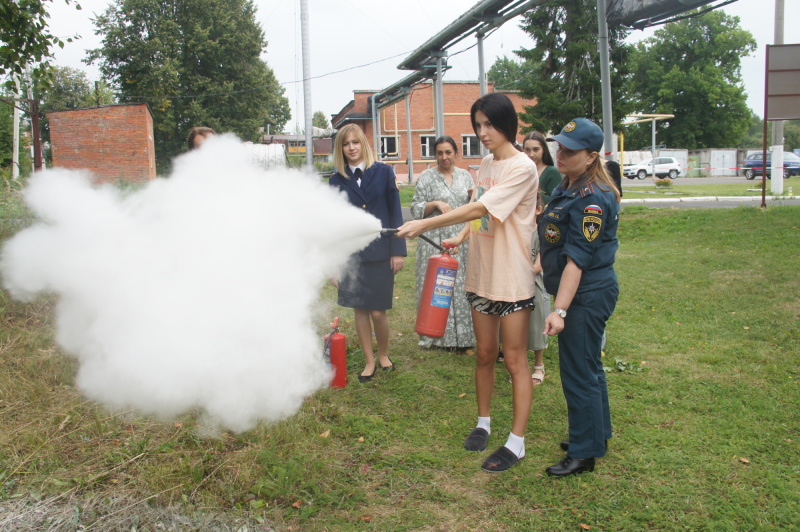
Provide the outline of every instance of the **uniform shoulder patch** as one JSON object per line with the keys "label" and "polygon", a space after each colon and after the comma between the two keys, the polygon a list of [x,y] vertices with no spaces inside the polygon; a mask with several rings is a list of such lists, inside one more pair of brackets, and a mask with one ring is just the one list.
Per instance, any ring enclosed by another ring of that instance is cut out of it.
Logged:
{"label": "uniform shoulder patch", "polygon": [[600,229],[602,225],[602,219],[596,216],[584,216],[582,223],[582,227],[583,233],[585,237],[588,242],[593,242],[597,237],[600,233]]}
{"label": "uniform shoulder patch", "polygon": [[588,183],[580,189],[579,193],[581,197],[585,197],[589,195],[594,194],[594,187],[592,183]]}
{"label": "uniform shoulder patch", "polygon": [[584,210],[584,214],[591,214],[595,215],[600,216],[603,214],[602,208],[599,205],[593,204],[587,206]]}

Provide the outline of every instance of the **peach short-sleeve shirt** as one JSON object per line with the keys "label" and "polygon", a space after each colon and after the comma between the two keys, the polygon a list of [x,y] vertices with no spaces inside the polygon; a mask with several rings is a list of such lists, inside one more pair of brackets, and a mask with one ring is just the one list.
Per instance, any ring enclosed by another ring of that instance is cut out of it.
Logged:
{"label": "peach short-sleeve shirt", "polygon": [[535,288],[533,264],[531,260],[531,237],[536,228],[535,214],[538,185],[538,173],[535,165],[523,152],[508,159],[495,161],[492,154],[484,158],[479,169],[477,190],[473,197],[487,208],[488,214],[472,223],[465,290],[494,301],[514,302],[534,297]]}

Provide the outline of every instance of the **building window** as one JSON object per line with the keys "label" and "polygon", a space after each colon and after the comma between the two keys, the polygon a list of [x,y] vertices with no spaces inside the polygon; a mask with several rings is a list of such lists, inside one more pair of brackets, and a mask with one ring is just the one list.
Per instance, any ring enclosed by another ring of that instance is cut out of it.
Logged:
{"label": "building window", "polygon": [[421,147],[421,154],[422,158],[435,158],[435,148],[434,143],[436,138],[435,135],[420,135]]}
{"label": "building window", "polygon": [[381,151],[381,157],[390,159],[399,157],[398,148],[398,142],[397,137],[393,136],[382,136],[380,141]]}
{"label": "building window", "polygon": [[480,144],[476,135],[462,135],[462,157],[481,157],[480,148]]}

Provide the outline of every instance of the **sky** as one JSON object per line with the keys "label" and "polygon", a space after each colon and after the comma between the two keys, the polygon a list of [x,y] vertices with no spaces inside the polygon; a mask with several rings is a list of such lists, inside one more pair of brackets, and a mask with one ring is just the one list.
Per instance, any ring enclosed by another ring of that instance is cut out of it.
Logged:
{"label": "sky", "polygon": [[[411,72],[398,70],[397,66],[413,51],[477,3],[471,0],[406,0],[402,2],[379,0],[308,0],[311,86],[311,108],[328,116],[338,113],[353,97],[353,90],[380,90],[403,78]],[[263,27],[268,44],[264,58],[284,87],[292,108],[292,118],[285,128],[291,132],[303,128],[302,48],[299,1],[255,0],[258,21]],[[759,46],[752,56],[742,58],[742,75],[748,96],[748,104],[758,115],[763,116],[764,68],[765,46],[774,40],[774,3],[770,0],[739,0],[722,9],[728,14],[738,16],[742,27],[752,33]],[[83,69],[91,80],[101,79],[98,67],[82,64],[87,49],[99,47],[100,39],[95,35],[91,18],[105,10],[109,0],[80,0],[82,12],[58,0],[51,4],[51,30],[62,39],[78,34],[81,38],[56,51],[54,64]],[[513,56],[513,51],[533,46],[529,36],[519,29],[517,17],[486,38],[484,48],[486,70],[498,57]],[[474,37],[469,37],[449,50],[448,70],[444,80],[476,80],[478,73],[477,50]],[[796,25],[800,17],[800,0],[786,0],[785,5],[785,43],[792,43]],[[628,39],[633,42],[652,35],[654,28],[643,31],[634,30]]]}

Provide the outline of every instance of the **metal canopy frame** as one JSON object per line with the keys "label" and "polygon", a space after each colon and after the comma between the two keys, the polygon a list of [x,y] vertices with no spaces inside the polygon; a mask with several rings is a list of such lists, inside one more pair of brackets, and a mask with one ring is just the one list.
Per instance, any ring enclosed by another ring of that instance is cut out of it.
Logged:
{"label": "metal canopy frame", "polygon": [[[482,96],[486,91],[485,69],[483,63],[483,38],[493,30],[529,9],[544,3],[549,0],[484,0],[473,7],[414,51],[397,67],[401,70],[414,70],[413,73],[375,94],[371,98],[374,144],[377,149],[380,132],[380,125],[378,119],[378,111],[405,98],[408,109],[408,97],[413,87],[428,80],[434,80],[434,120],[437,136],[444,134],[444,109],[442,83],[444,73],[451,67],[447,66],[447,50],[474,33],[478,40],[479,66],[479,76]],[[409,165],[409,176],[413,170]],[[409,152],[409,161],[413,160]]]}

